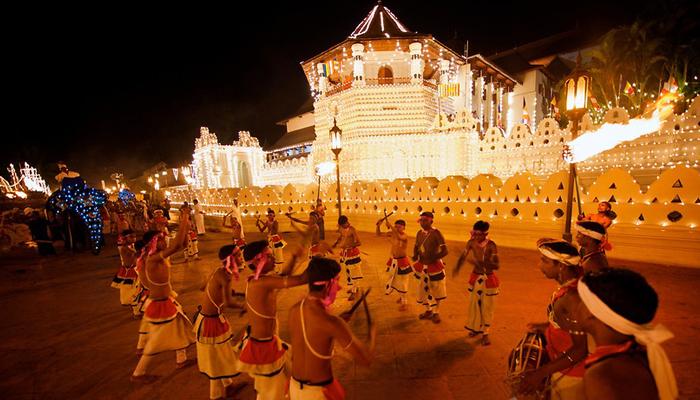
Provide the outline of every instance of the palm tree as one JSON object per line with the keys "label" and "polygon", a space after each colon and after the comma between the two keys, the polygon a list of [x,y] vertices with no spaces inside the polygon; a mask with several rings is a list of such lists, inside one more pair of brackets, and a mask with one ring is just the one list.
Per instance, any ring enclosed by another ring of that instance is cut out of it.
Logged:
{"label": "palm tree", "polygon": [[[592,50],[590,54],[591,58],[588,67],[593,79],[592,94],[606,103],[627,108],[634,115],[642,113],[651,94],[646,92],[658,84],[658,78],[661,74],[666,58],[662,53],[662,38],[649,35],[649,25],[638,21],[630,25],[613,29],[604,35],[599,47]],[[628,94],[622,92],[622,87],[628,82],[634,84],[634,93]]]}

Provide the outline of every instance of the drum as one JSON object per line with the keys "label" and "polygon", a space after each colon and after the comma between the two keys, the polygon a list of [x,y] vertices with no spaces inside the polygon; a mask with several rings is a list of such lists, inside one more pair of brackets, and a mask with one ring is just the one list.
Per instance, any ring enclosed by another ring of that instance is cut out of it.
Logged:
{"label": "drum", "polygon": [[[545,350],[546,342],[544,335],[528,331],[511,352],[508,361],[508,369],[506,381],[509,383],[513,392],[513,398],[517,398],[516,393],[519,386],[520,378],[523,373],[537,369],[549,361]],[[534,394],[534,398],[538,399],[547,398],[546,388],[548,387],[548,382],[544,382],[543,390]]]}

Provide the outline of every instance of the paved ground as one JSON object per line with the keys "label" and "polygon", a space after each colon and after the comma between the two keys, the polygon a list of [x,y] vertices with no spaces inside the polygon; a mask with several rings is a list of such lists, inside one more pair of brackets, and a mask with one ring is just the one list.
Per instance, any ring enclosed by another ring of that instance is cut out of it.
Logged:
{"label": "paved ground", "polygon": [[[109,246],[100,256],[66,254],[44,259],[33,257],[5,257],[0,259],[0,309],[4,313],[0,333],[0,397],[10,399],[107,398],[111,399],[208,398],[208,381],[195,367],[175,371],[173,354],[157,356],[154,372],[162,377],[150,386],[133,385],[128,378],[137,361],[134,353],[138,324],[118,302],[118,292],[108,286],[119,262],[115,249]],[[440,310],[444,321],[439,325],[416,319],[420,309],[413,305],[409,312],[399,313],[394,296],[383,296],[383,267],[388,249],[384,242],[369,234],[362,234],[367,261],[365,265],[365,282],[374,288],[370,298],[373,317],[378,323],[377,357],[370,369],[357,366],[342,353],[333,360],[336,375],[347,389],[349,399],[505,399],[510,397],[504,381],[507,354],[522,335],[526,322],[545,320],[544,309],[555,283],[546,280],[536,268],[537,252],[505,248],[500,249],[502,293],[499,297],[490,347],[483,347],[467,337],[464,329],[467,273],[448,281],[448,298]],[[700,347],[697,343],[700,337],[699,298],[695,291],[700,283],[700,271],[656,265],[627,263],[629,267],[644,273],[660,294],[661,304],[658,319],[676,333],[676,338],[664,345],[674,366],[683,398],[700,398]],[[228,234],[210,233],[200,241],[203,260],[187,264],[175,258],[172,281],[187,314],[192,315],[200,301],[198,288],[209,272],[216,267],[215,252],[226,240]],[[302,297],[303,289],[296,288],[280,298],[281,336],[287,337],[286,321],[288,307]],[[352,327],[363,339],[366,331],[363,315],[359,314]],[[238,395],[243,399],[254,399],[251,380],[241,378],[240,382],[250,382]],[[452,267],[461,247],[459,243],[450,243],[450,253],[446,261]],[[243,328],[247,320],[228,315],[235,329]],[[341,297],[336,303],[344,307],[348,303]],[[285,238],[292,243],[297,239],[289,233]]]}

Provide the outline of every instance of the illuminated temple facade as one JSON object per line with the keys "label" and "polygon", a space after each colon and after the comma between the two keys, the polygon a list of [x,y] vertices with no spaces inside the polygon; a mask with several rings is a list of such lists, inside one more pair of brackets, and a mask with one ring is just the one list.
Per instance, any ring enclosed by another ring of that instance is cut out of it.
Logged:
{"label": "illuminated temple facade", "polygon": [[[546,176],[566,168],[562,156],[562,144],[570,140],[571,134],[548,115],[552,86],[545,68],[565,65],[565,59],[535,60],[533,69],[512,75],[496,64],[507,57],[486,58],[478,54],[470,56],[456,52],[430,35],[409,31],[387,7],[379,3],[344,41],[301,63],[310,88],[311,101],[295,115],[281,122],[288,131],[273,147],[264,150],[249,132],[240,132],[238,142],[221,144],[214,133],[203,127],[196,141],[192,167],[194,188],[228,188],[309,183],[315,180],[315,165],[335,158],[330,149],[329,131],[335,121],[342,131],[343,150],[340,155],[341,180],[345,182],[431,177],[491,175],[504,178],[526,171],[536,176]],[[660,130],[580,163],[579,169],[583,175],[615,167],[631,171],[635,177],[655,178],[661,169],[678,164],[697,167],[698,105],[697,99],[685,114],[672,117]],[[602,122],[625,124],[630,119],[624,109],[609,109]],[[586,115],[582,123],[583,131],[596,129],[594,122]]]}

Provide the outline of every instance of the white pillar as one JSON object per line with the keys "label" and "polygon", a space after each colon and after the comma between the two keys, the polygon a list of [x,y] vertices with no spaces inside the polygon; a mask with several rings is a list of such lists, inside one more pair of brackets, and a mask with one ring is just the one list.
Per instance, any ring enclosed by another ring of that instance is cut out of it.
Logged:
{"label": "white pillar", "polygon": [[513,109],[512,111],[513,104],[514,92],[510,90],[507,94],[507,99],[505,111],[506,117],[506,129],[507,135],[510,135],[514,124],[513,118]]}
{"label": "white pillar", "polygon": [[473,86],[472,77],[471,66],[468,62],[465,67],[466,71],[464,90],[465,102],[465,108],[469,116],[471,116],[472,108],[472,84]]}
{"label": "white pillar", "polygon": [[449,83],[449,70],[450,62],[447,60],[440,60],[439,62],[440,76],[440,83],[443,84]]}
{"label": "white pillar", "polygon": [[481,75],[476,81],[475,96],[476,102],[475,106],[477,114],[481,127],[483,132],[484,120],[484,98],[483,100],[484,92],[484,79]]}
{"label": "white pillar", "polygon": [[486,112],[485,110],[486,115],[486,119],[489,127],[493,126],[493,88],[493,83],[491,82],[486,85],[486,100],[485,104]]}
{"label": "white pillar", "polygon": [[323,95],[326,93],[327,89],[327,82],[328,78],[326,75],[325,69],[325,65],[322,63],[318,63],[317,66],[318,76],[319,74],[318,87],[319,95]]}
{"label": "white pillar", "polygon": [[418,84],[422,83],[423,77],[424,65],[424,61],[422,57],[422,44],[419,42],[414,42],[409,45],[410,55],[410,59],[411,81],[412,84]]}
{"label": "white pillar", "polygon": [[364,86],[366,83],[365,79],[364,62],[364,45],[360,43],[356,43],[351,46],[352,51],[353,61],[353,86]]}

